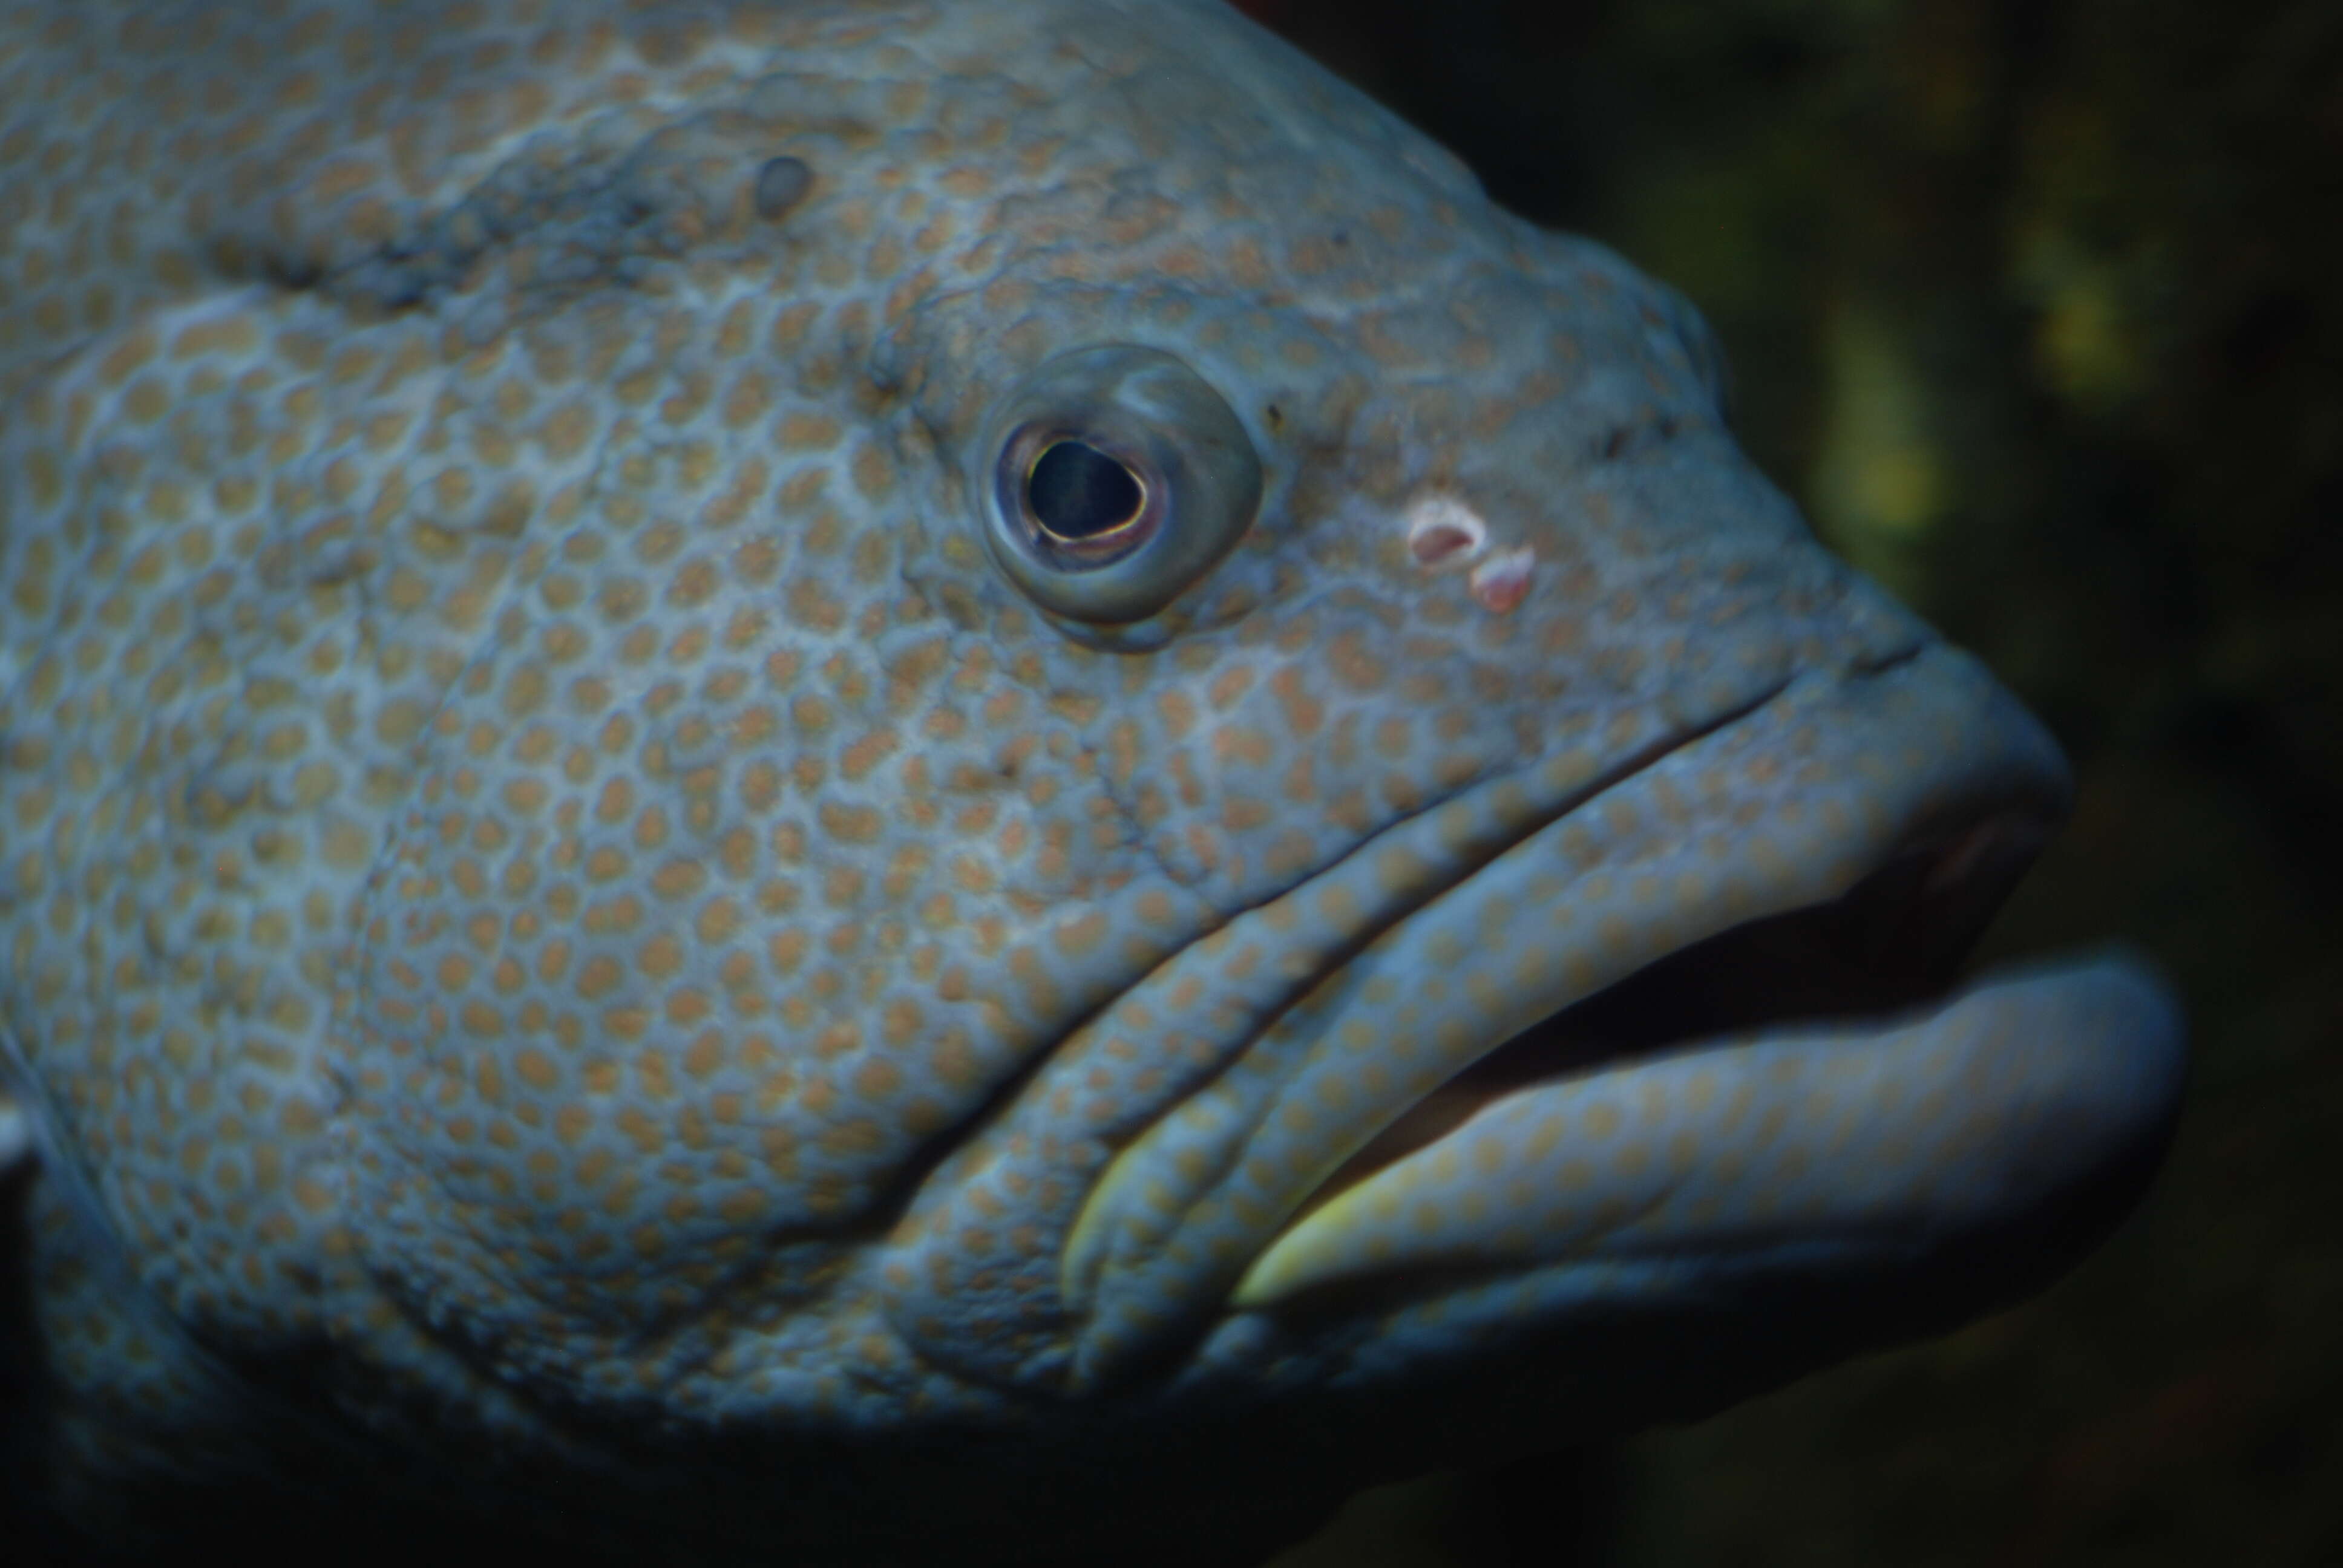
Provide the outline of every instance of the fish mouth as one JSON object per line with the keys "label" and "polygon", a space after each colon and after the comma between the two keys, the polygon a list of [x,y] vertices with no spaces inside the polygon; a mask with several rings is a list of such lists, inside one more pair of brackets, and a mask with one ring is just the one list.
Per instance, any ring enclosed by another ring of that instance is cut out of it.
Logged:
{"label": "fish mouth", "polygon": [[2028,1222],[2086,1194],[2101,1203],[2109,1170],[2147,1171],[2169,1131],[2185,1063],[2177,1003],[2144,964],[2114,953],[1962,977],[1963,960],[2056,824],[2036,808],[2005,809],[1928,842],[1902,844],[1843,895],[1735,926],[1684,947],[1526,1028],[1409,1107],[1312,1191],[1231,1291],[1236,1309],[1287,1308],[1333,1301],[1360,1280],[1687,1254],[1745,1256],[1790,1244],[1908,1257],[2002,1228],[2039,1235]]}
{"label": "fish mouth", "polygon": [[2168,1133],[2183,1063],[2177,1004],[2149,970],[2119,953],[2036,963],[1962,979],[1962,960],[2050,828],[2036,818],[2010,814],[1980,824],[1946,847],[1903,851],[1840,898],[1727,930],[1674,954],[1525,1030],[1409,1108],[1312,1191],[1231,1292],[1241,1310],[1333,1304],[1359,1280],[1698,1253],[1713,1257],[1824,1241],[1840,1252],[1912,1255],[2106,1196],[2104,1172],[2143,1166]]}
{"label": "fish mouth", "polygon": [[1963,982],[1959,964],[2063,813],[2067,783],[2054,743],[1974,662],[1937,645],[1888,670],[1805,683],[1662,756],[1527,835],[1367,941],[1252,1042],[1242,1061],[1123,1151],[1086,1203],[1064,1253],[1065,1297],[1087,1316],[1075,1357],[1079,1382],[1095,1377],[1164,1331],[1165,1302],[1281,1314],[1391,1301],[1394,1286],[1436,1295],[1463,1276],[1513,1275],[1625,1256],[1719,1257],[1822,1241],[1900,1252],[2020,1221],[2162,1136],[2176,1104],[2183,1054],[2177,1007],[2137,963],[2110,957]]}
{"label": "fish mouth", "polygon": [[1638,1062],[1794,1025],[1822,1026],[1918,1015],[1948,1000],[1963,961],[2002,901],[2056,830],[2055,819],[2022,807],[1998,813],[1936,845],[1905,845],[1845,893],[1828,900],[1736,926],[1680,950],[1526,1028],[1414,1103],[1335,1171],[1296,1210],[1293,1224],[1377,1174],[1454,1132],[1480,1111],[1507,1097],[1630,1067]]}

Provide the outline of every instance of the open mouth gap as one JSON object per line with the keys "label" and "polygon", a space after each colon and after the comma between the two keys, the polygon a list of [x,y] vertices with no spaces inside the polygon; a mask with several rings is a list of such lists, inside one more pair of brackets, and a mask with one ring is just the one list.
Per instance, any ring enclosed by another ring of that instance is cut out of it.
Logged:
{"label": "open mouth gap", "polygon": [[1593,1075],[1616,1065],[1775,1026],[1859,1018],[1882,1020],[1916,1009],[1947,992],[1992,915],[2050,835],[2051,825],[2034,812],[2014,809],[1989,816],[1953,833],[1906,847],[1835,900],[1745,923],[1680,950],[1524,1030],[1434,1090],[1353,1154],[1296,1211],[1297,1220],[1353,1185],[1447,1135],[1491,1101],[1531,1085]]}

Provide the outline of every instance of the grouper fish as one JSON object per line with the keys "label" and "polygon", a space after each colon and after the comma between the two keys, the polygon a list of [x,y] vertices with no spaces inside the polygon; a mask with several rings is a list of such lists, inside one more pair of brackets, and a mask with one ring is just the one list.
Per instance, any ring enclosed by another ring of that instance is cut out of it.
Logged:
{"label": "grouper fish", "polygon": [[1452,156],[1214,0],[729,0],[698,3],[0,3],[0,1054],[14,1338],[10,1482],[122,1542],[236,1502],[235,1540],[562,1539],[674,1561],[1244,1563],[1294,1537],[1360,1484],[1694,1413],[2011,1300],[2077,1259],[2141,1190],[2178,1103],[2183,1029],[2163,984],[2117,952],[1964,977],[1959,960],[2064,809],[2068,777],[2054,741],[1987,673],[1822,548],[1734,445],[1719,346],[1689,303],[1604,248],[1499,211]]}

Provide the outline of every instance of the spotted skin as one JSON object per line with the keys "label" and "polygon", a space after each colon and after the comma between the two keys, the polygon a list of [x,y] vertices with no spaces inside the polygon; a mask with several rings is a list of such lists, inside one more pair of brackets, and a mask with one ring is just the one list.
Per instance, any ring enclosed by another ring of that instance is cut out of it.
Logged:
{"label": "spotted skin", "polygon": [[[1883,1331],[1856,1316],[1815,1344],[1766,1340],[1779,1300],[1858,1301],[1881,1249],[1825,1265],[1775,1243],[1799,1238],[1991,1233],[2139,1149],[2170,1109],[2178,1031],[2152,981],[2103,965],[1971,996],[1937,1020],[1667,1061],[1505,1101],[1325,1206],[1311,1197],[1363,1144],[1516,1031],[1705,936],[1845,892],[1897,849],[2059,806],[2056,748],[1982,671],[1825,553],[1731,444],[1715,345],[1687,306],[1606,251],[1496,211],[1454,160],[1239,17],[1204,0],[641,5],[0,5],[0,1066],[31,1212],[27,1271],[48,1394],[35,1423],[45,1487],[93,1516],[147,1483],[224,1471],[263,1488],[328,1453],[336,1493],[405,1484],[466,1519],[594,1477],[593,1528],[720,1555],[748,1541],[807,1560],[952,1543],[959,1559],[1265,1547],[1367,1476],[1551,1437],[1556,1401],[1594,1431],[1787,1378]],[[989,412],[1056,355],[1121,343],[1171,354],[1227,401],[1265,486],[1237,546],[1144,620],[1091,624],[1036,606],[986,552]],[[1877,1049],[1816,1115],[1716,1121],[1759,1060]],[[1625,1365],[1589,1322],[1724,1308],[1716,1364]],[[1859,1138],[1909,1040],[1945,1101],[1998,1111]],[[2044,1122],[1996,1064],[2036,1038],[2066,1094],[2064,1160],[2015,1161]],[[1850,1199],[1849,1167],[1941,1201]]]}

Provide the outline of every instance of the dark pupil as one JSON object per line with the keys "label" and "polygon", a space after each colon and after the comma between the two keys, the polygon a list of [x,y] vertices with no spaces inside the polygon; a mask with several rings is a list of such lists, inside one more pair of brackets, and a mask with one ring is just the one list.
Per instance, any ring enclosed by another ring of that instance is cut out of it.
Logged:
{"label": "dark pupil", "polygon": [[1139,483],[1119,461],[1080,441],[1063,440],[1049,447],[1035,462],[1027,479],[1027,498],[1032,515],[1049,533],[1060,538],[1080,540],[1103,534],[1129,522],[1142,506],[1143,495]]}

